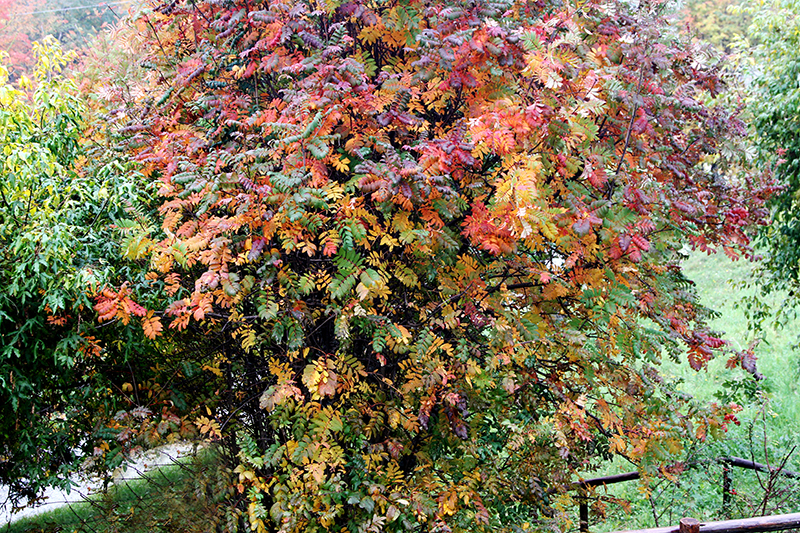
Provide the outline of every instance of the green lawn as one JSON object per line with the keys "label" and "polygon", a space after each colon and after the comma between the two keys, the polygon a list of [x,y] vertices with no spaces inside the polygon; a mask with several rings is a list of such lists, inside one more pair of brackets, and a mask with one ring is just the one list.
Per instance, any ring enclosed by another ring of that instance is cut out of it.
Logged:
{"label": "green lawn", "polygon": [[[751,340],[744,310],[736,306],[743,298],[753,296],[757,289],[741,287],[743,282],[753,280],[752,264],[743,260],[734,262],[722,255],[710,256],[695,254],[685,263],[686,275],[696,283],[698,293],[704,305],[721,313],[710,324],[714,329],[725,333],[724,337],[735,350],[745,349]],[[782,426],[786,425],[796,430],[800,421],[800,405],[798,401],[798,355],[794,348],[800,333],[799,324],[795,321],[777,329],[773,324],[766,324],[764,338],[755,350],[758,360],[758,369],[765,377],[763,385],[770,394],[771,408],[778,418],[777,422]],[[711,400],[722,382],[734,376],[743,377],[743,372],[733,373],[725,367],[725,360],[719,359],[710,363],[707,371],[696,373],[685,365],[669,368],[675,374],[685,377],[694,396]],[[770,298],[770,303],[779,304],[781,295]]]}
{"label": "green lawn", "polygon": [[[734,495],[730,509],[724,513],[722,507],[722,467],[713,460],[721,456],[736,456],[773,465],[788,457],[785,467],[800,472],[800,452],[793,449],[800,441],[800,406],[797,383],[800,375],[799,354],[794,348],[800,328],[800,322],[793,320],[781,327],[768,323],[764,327],[763,340],[755,349],[758,369],[765,377],[759,384],[765,401],[759,402],[750,395],[739,394],[739,401],[744,407],[739,416],[741,426],[731,425],[724,440],[703,443],[694,450],[690,458],[703,461],[700,466],[684,474],[676,484],[662,479],[647,489],[637,481],[619,484],[609,490],[607,494],[632,502],[630,512],[626,513],[617,505],[609,505],[609,517],[605,522],[595,516],[590,519],[591,530],[597,532],[675,525],[682,516],[691,516],[703,520],[755,516],[765,510],[767,514],[798,511],[800,484],[777,476],[771,481],[767,475],[739,469],[732,470]],[[702,303],[720,314],[709,323],[713,329],[722,332],[732,348],[738,350],[746,348],[752,339],[745,313],[739,302],[756,294],[756,288],[742,286],[744,282],[753,281],[752,264],[742,260],[734,262],[720,254],[712,256],[696,253],[685,262],[686,275],[694,281]],[[750,375],[740,369],[730,370],[725,367],[726,357],[710,361],[707,369],[696,372],[684,361],[678,364],[666,360],[663,367],[664,374],[683,380],[681,387],[697,399],[716,402],[725,382],[752,389],[754,383]],[[631,471],[630,466],[619,462],[597,475]],[[771,297],[771,304],[780,303],[782,295]]]}

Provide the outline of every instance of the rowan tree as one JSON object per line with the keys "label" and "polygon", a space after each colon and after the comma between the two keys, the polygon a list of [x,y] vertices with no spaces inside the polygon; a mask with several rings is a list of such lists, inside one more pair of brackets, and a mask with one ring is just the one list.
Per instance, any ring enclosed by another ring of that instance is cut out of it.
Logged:
{"label": "rowan tree", "polygon": [[[664,31],[658,5],[646,4],[633,14],[624,4],[496,1],[281,2],[174,0],[143,11],[135,19],[143,77],[94,86],[118,107],[120,147],[137,160],[146,182],[158,184],[161,203],[153,224],[131,232],[128,253],[150,266],[146,282],[106,288],[95,300],[100,321],[129,320],[155,340],[169,330],[193,332],[196,364],[207,374],[209,388],[195,422],[200,432],[238,452],[236,489],[244,500],[244,520],[256,531],[510,530],[557,516],[571,483],[609,457],[620,454],[636,464],[645,478],[665,474],[686,442],[721,433],[737,406],[699,405],[658,372],[662,357],[685,358],[697,370],[725,347],[720,337],[709,330],[680,264],[683,247],[749,256],[749,228],[765,219],[764,201],[775,188],[767,177],[744,173],[726,181],[710,170],[746,132],[743,124],[714,98],[725,88],[716,65]],[[171,300],[161,308],[141,300],[160,290]]]}

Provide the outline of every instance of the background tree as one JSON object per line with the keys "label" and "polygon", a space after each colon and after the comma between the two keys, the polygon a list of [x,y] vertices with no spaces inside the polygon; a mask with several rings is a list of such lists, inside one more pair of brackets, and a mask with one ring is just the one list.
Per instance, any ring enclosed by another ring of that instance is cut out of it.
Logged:
{"label": "background tree", "polygon": [[89,109],[72,80],[60,74],[63,67],[75,59],[50,38],[33,45],[39,62],[30,79],[22,77],[18,88],[9,84],[5,67],[0,68],[0,270],[0,406],[0,482],[9,486],[12,504],[30,502],[46,484],[67,485],[67,474],[81,465],[103,467],[122,461],[121,448],[139,444],[127,438],[126,427],[136,424],[137,434],[150,439],[181,431],[181,421],[173,416],[162,426],[143,424],[141,419],[125,415],[124,410],[134,407],[161,412],[160,397],[153,392],[153,356],[160,348],[145,345],[145,331],[111,325],[98,328],[94,318],[92,294],[121,278],[132,280],[145,276],[142,268],[122,257],[120,243],[126,227],[135,226],[136,212],[145,210],[148,194],[127,164],[94,139],[102,133],[86,126]]}
{"label": "background tree", "polygon": [[[796,2],[769,2],[761,6],[751,6],[753,21],[749,36],[756,44],[748,71],[752,83],[750,109],[753,114],[758,146],[760,150],[761,164],[774,166],[776,177],[784,189],[770,201],[771,223],[761,234],[760,246],[765,252],[766,258],[759,273],[759,283],[765,294],[788,289],[789,295],[778,314],[778,322],[784,321],[793,314],[796,301],[793,297],[800,281],[800,252],[797,247],[800,240],[800,224],[798,220],[798,190],[800,186],[800,146],[798,142],[800,107],[798,77],[800,73],[800,58],[796,51],[800,29],[798,18],[800,7]],[[772,315],[762,298],[753,298],[747,302],[756,329]]]}
{"label": "background tree", "polygon": [[35,68],[36,60],[32,43],[43,39],[49,35],[53,36],[67,49],[75,50],[85,48],[100,29],[118,20],[120,15],[127,12],[128,4],[119,0],[113,0],[106,3],[69,0],[1,0],[0,5],[0,49],[8,52],[9,56],[5,63],[12,79]]}
{"label": "background tree", "polygon": [[681,10],[681,21],[688,25],[691,34],[713,45],[726,53],[733,51],[734,43],[747,35],[748,28],[751,22],[751,14],[749,10],[739,8],[740,2],[733,0],[691,0],[684,5]]}

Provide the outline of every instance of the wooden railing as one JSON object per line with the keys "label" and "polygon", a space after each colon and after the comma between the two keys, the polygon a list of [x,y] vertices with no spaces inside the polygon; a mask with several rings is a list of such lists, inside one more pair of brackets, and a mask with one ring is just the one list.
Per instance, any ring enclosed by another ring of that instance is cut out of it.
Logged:
{"label": "wooden railing", "polygon": [[620,531],[615,533],[748,533],[778,531],[800,528],[800,513],[768,516],[726,521],[702,522],[693,518],[683,518],[678,525],[656,528]]}
{"label": "wooden railing", "polygon": [[[654,533],[725,533],[785,530],[800,527],[800,513],[738,520],[732,520],[703,524],[692,518],[684,518],[681,522],[692,523],[696,522],[702,526],[701,530],[679,528],[678,526],[627,531]],[[723,494],[722,509],[725,514],[730,510],[730,498],[732,493],[732,484],[730,474],[731,467],[754,470],[796,479],[800,479],[800,473],[785,469],[780,469],[737,457],[723,457],[716,460],[723,465]],[[582,480],[573,484],[573,490],[585,491],[592,488],[639,479],[639,471]],[[584,494],[579,496],[580,532],[587,533],[589,526],[589,510],[587,498]],[[699,462],[684,464],[684,467],[691,468],[699,466]],[[777,524],[781,527],[773,527],[768,524]],[[774,518],[778,522],[769,522]]]}
{"label": "wooden railing", "polygon": [[[640,475],[638,471],[583,480],[574,484],[574,489],[584,491],[591,488],[639,479]],[[580,532],[584,533],[588,532],[589,522],[589,510],[587,498],[584,495],[580,496],[579,509],[580,519],[579,517]]]}

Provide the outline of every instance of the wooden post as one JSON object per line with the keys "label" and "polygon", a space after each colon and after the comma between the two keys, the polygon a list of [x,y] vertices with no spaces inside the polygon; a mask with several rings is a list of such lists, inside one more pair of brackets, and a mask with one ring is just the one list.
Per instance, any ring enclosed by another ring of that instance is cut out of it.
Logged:
{"label": "wooden post", "polygon": [[589,529],[589,513],[588,502],[586,498],[582,497],[579,504],[580,522],[579,528],[581,533],[588,533]]}
{"label": "wooden post", "polygon": [[683,518],[680,520],[679,529],[679,533],[699,533],[700,529],[700,523],[697,519],[691,518]]}
{"label": "wooden post", "polygon": [[730,519],[731,511],[731,492],[732,488],[731,475],[731,471],[730,467],[727,463],[723,463],[722,508],[722,514],[726,519]]}

